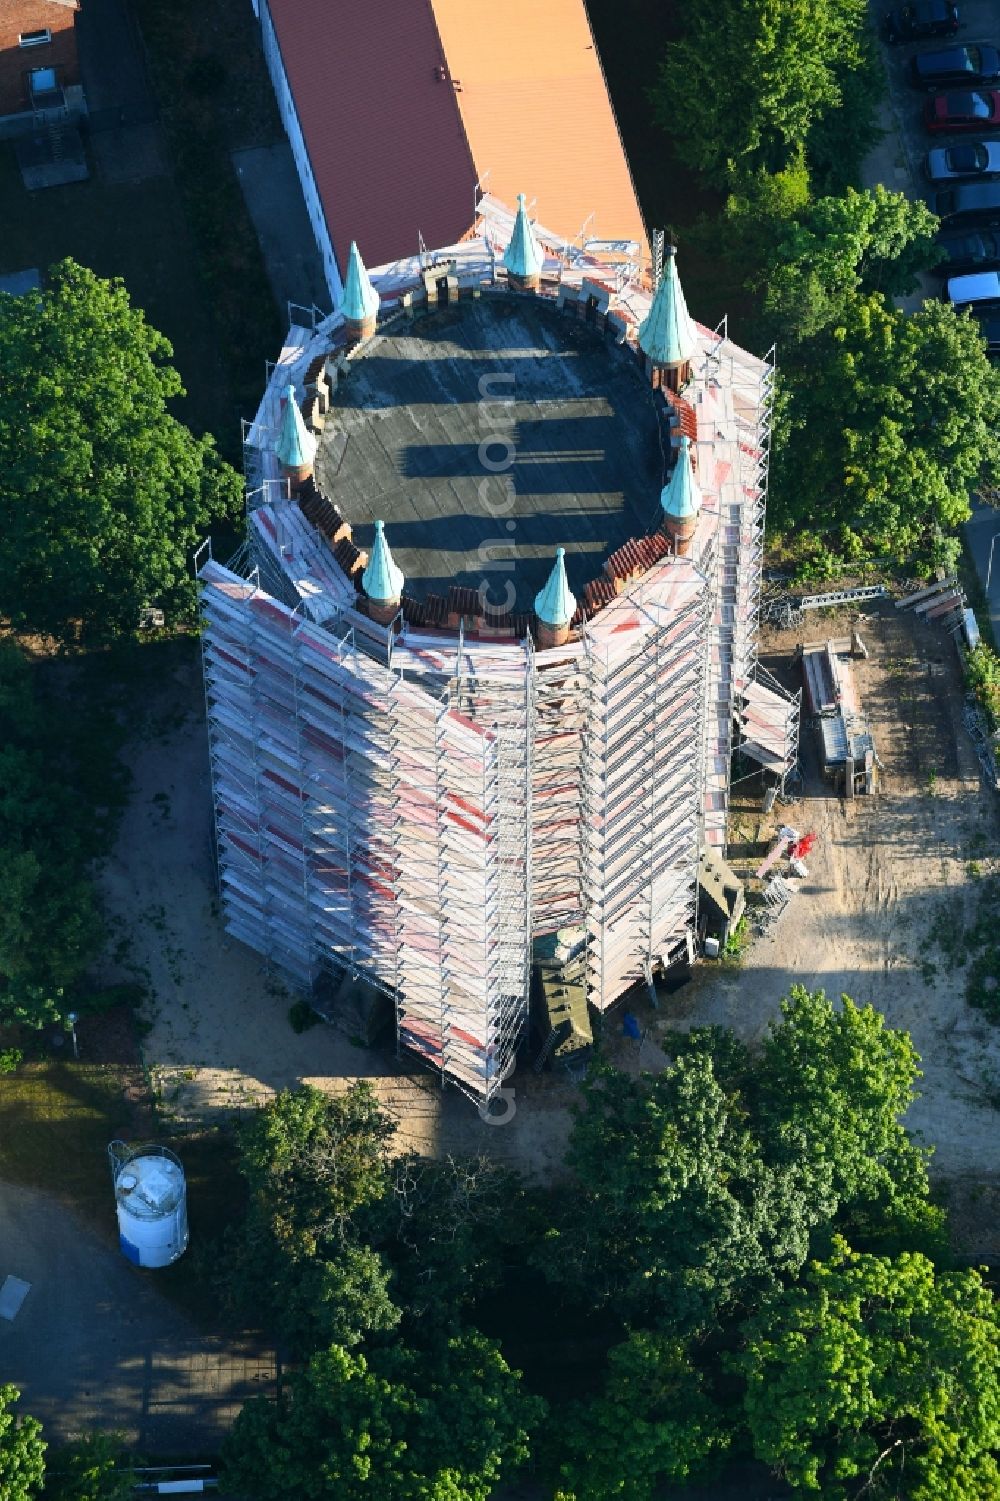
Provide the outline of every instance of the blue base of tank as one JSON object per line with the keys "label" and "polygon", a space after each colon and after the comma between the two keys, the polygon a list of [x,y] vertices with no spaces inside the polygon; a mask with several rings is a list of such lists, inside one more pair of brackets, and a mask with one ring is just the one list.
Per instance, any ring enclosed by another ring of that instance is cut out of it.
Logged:
{"label": "blue base of tank", "polygon": [[129,1261],[138,1266],[141,1264],[139,1248],[129,1241],[121,1232],[119,1238],[121,1252]]}

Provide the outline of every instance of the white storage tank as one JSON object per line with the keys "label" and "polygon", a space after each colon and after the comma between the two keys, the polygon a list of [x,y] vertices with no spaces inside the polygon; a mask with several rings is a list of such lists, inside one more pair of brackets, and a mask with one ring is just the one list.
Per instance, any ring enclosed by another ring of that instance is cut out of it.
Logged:
{"label": "white storage tank", "polygon": [[131,1146],[116,1140],[108,1148],[115,1193],[121,1251],[136,1266],[152,1268],[167,1266],[177,1260],[187,1247],[189,1238],[186,1202],[186,1185],[183,1168],[177,1156],[167,1148],[153,1144]]}

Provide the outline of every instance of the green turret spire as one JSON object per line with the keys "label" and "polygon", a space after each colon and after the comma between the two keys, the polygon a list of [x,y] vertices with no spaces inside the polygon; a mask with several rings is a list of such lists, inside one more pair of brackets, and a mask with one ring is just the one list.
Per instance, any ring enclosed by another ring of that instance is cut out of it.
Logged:
{"label": "green turret spire", "polygon": [[537,244],[526,210],[526,197],[522,192],[518,197],[518,207],[510,240],[504,256],[504,265],[511,275],[523,281],[537,279],[541,272],[544,258]]}
{"label": "green turret spire", "polygon": [[692,359],[697,347],[696,333],[688,311],[676,268],[675,247],[667,246],[662,274],[648,315],[640,326],[638,337],[639,346],[654,365],[679,365]]}
{"label": "green turret spire", "polygon": [[404,583],[404,575],[394,562],[384,531],[383,520],[375,520],[375,538],[368,563],[362,574],[362,583],[366,594],[370,600],[383,603],[396,602],[400,600]]}
{"label": "green turret spire", "polygon": [[577,602],[569,587],[564,561],[565,548],[558,547],[555,562],[545,586],[535,597],[535,614],[540,622],[555,629],[567,627],[575,614]]}
{"label": "green turret spire", "polygon": [[288,469],[298,470],[310,467],[314,460],[317,446],[316,439],[307,429],[296,399],[294,385],[288,384],[285,391],[285,405],[275,452],[280,464]]}
{"label": "green turret spire", "polygon": [[690,439],[686,436],[681,436],[678,457],[667,484],[661,492],[661,505],[664,515],[677,521],[688,521],[698,516],[702,503],[702,494],[694,474],[690,450]]}
{"label": "green turret spire", "polygon": [[366,324],[376,318],[380,304],[380,299],[371,282],[356,243],[351,241],[341,311],[345,319],[360,324]]}

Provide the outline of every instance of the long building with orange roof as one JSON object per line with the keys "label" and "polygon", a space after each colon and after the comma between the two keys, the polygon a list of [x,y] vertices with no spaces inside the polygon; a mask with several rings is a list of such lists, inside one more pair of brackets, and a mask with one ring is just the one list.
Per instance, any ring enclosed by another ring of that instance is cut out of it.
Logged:
{"label": "long building with orange roof", "polygon": [[528,192],[532,216],[559,240],[580,247],[613,235],[633,247],[636,260],[648,260],[648,239],[583,0],[509,0],[501,13],[475,0],[253,0],[261,22],[264,53],[292,147],[333,304],[340,305],[350,243],[355,240],[367,265],[379,265],[420,246],[454,243],[470,230],[484,192],[507,205]]}

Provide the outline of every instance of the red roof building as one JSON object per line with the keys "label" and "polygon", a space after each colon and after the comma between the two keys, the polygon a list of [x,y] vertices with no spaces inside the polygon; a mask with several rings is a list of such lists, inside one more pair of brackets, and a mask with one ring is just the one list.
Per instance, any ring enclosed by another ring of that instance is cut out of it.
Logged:
{"label": "red roof building", "polygon": [[533,217],[567,241],[607,237],[632,239],[648,255],[647,236],[582,0],[509,0],[501,14],[476,0],[257,0],[264,49],[334,301],[338,301],[350,241],[356,241],[366,266],[378,266],[423,242],[438,246],[456,242],[472,227],[480,191],[511,205],[526,192]]}

